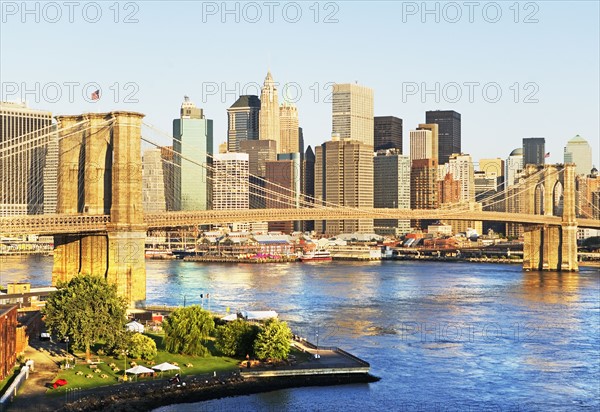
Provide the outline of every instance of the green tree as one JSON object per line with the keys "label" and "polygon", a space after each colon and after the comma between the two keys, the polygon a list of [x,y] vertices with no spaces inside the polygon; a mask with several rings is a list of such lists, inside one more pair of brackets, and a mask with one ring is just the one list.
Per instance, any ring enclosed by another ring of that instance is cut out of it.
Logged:
{"label": "green tree", "polygon": [[216,340],[215,345],[218,350],[225,355],[230,356],[236,356],[243,357],[247,355],[253,355],[253,349],[254,343],[259,332],[258,326],[250,324],[242,319],[238,319],[218,327],[216,331]]}
{"label": "green tree", "polygon": [[208,355],[208,350],[204,344],[208,339],[214,328],[214,321],[209,312],[204,310],[198,305],[191,306],[177,309],[168,316],[163,323],[165,335],[164,341],[166,350],[173,353],[204,356]]}
{"label": "green tree", "polygon": [[126,312],[127,304],[125,300],[117,295],[116,285],[107,283],[106,279],[96,276],[76,276],[67,283],[59,282],[57,286],[57,291],[49,295],[43,313],[46,325],[50,332],[61,337],[68,337],[71,347],[85,350],[87,360],[91,355],[90,347],[93,343],[101,339],[109,343],[113,342],[123,331],[126,320]]}
{"label": "green tree", "polygon": [[282,360],[287,358],[290,351],[292,333],[286,322],[282,322],[274,318],[267,321],[257,336],[254,345],[254,351],[256,356],[260,359]]}
{"label": "green tree", "polygon": [[157,351],[156,342],[151,338],[140,333],[134,333],[129,339],[128,346],[129,356],[135,358],[147,360],[151,360],[157,355]]}

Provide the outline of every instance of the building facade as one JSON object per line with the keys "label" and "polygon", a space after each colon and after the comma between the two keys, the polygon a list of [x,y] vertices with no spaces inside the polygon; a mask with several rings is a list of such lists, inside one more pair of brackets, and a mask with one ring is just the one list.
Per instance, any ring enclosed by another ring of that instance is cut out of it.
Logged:
{"label": "building facade", "polygon": [[374,146],[374,120],[373,97],[373,90],[367,87],[356,84],[333,84],[332,125],[332,135],[337,135],[342,140],[352,139],[370,146]]}
{"label": "building facade", "polygon": [[261,92],[260,103],[259,126],[259,140],[271,140],[275,141],[276,152],[279,146],[281,133],[280,130],[280,110],[278,100],[278,92],[271,73],[269,70],[265,79]]}
{"label": "building facade", "polygon": [[382,116],[378,117],[374,117],[374,151],[393,149],[399,150],[399,153],[402,154],[403,146],[403,119],[392,116]]}
{"label": "building facade", "polygon": [[[305,204],[309,204],[314,203],[315,189],[315,155],[313,150],[310,145],[309,145],[304,154],[302,161],[302,169],[301,174],[302,178],[302,188],[301,192],[304,197]],[[306,232],[314,230],[314,221],[302,221],[302,231]]]}
{"label": "building facade", "polygon": [[215,154],[213,159],[214,163],[214,176],[215,178],[213,188],[213,210],[226,210],[249,209],[249,156],[245,153],[239,153],[231,152],[223,154]]}
{"label": "building facade", "polygon": [[506,161],[505,166],[505,187],[509,187],[515,185],[518,181],[519,176],[522,172],[524,168],[523,159],[523,148],[517,148],[512,151]]}
{"label": "building facade", "polygon": [[[316,147],[315,154],[315,197],[317,203],[328,204],[359,208],[373,208],[373,156],[372,145],[367,145],[357,140],[343,140],[335,138]],[[323,233],[327,235],[336,235],[342,233],[373,233],[373,219],[360,219],[358,220],[332,220],[315,222],[315,230],[319,233]]]}
{"label": "building facade", "polygon": [[166,212],[165,185],[164,172],[163,167],[162,148],[144,150],[142,158],[142,194],[143,208],[145,213]]}
{"label": "building facade", "polygon": [[[267,195],[266,208],[276,208],[280,209],[299,208],[301,198],[300,187],[300,175],[301,165],[299,153],[291,153],[278,155],[278,160],[267,162],[266,167],[267,172],[266,179],[266,188]],[[279,222],[268,222],[269,231],[277,231],[289,234],[295,230],[299,230],[300,226],[299,222],[285,221]]]}
{"label": "building facade", "polygon": [[175,174],[174,153],[173,146],[165,146],[161,148],[161,158],[163,169],[163,177],[165,193],[165,203],[167,211],[175,211],[175,191]]}
{"label": "building facade", "polygon": [[452,173],[446,173],[443,179],[438,181],[438,203],[441,205],[452,204],[456,204],[460,202],[460,198],[461,186],[460,181],[454,179]]}
{"label": "building facade", "polygon": [[12,373],[14,367],[16,362],[17,350],[17,305],[0,305],[0,381]]}
{"label": "building facade", "polygon": [[409,134],[410,136],[410,156],[411,162],[415,160],[428,159],[436,160],[433,157],[433,139],[431,130],[425,129],[418,129],[416,130],[411,130]]}
{"label": "building facade", "polygon": [[241,95],[231,107],[227,109],[228,119],[227,146],[227,150],[231,152],[237,152],[240,150],[239,143],[245,140],[258,140],[259,136],[259,116],[261,105],[259,97],[254,95]]}
{"label": "building facade", "polygon": [[180,111],[180,118],[173,120],[173,128],[174,172],[174,196],[175,210],[207,210],[211,208],[212,180],[211,172],[212,168],[213,138],[213,121],[205,118],[202,109],[197,107],[186,95]]}
{"label": "building facade", "polygon": [[[48,178],[58,170],[51,172],[46,168],[46,154],[53,146],[49,145],[52,138],[56,141],[56,133],[53,125],[51,112],[27,108],[27,104],[7,102],[0,102],[0,216],[35,214],[44,214],[44,174]],[[15,150],[1,150],[11,147]],[[53,196],[56,202],[56,191]],[[58,155],[56,151],[56,165]]]}
{"label": "building facade", "polygon": [[248,140],[240,143],[240,152],[248,154],[249,158],[250,204],[250,208],[255,209],[264,209],[266,206],[265,182],[266,174],[266,166],[267,162],[277,160],[277,154],[276,150],[277,144],[275,140]]}
{"label": "building facade", "polygon": [[475,201],[474,172],[474,165],[471,156],[467,154],[455,154],[450,157],[447,168],[447,173],[451,173],[454,179],[461,182],[460,202],[470,202]]}
{"label": "building facade", "polygon": [[297,107],[293,104],[286,101],[280,106],[280,143],[277,148],[277,153],[301,153],[300,144],[300,131]]}
{"label": "building facade", "polygon": [[575,169],[577,174],[581,176],[588,175],[592,169],[592,148],[586,140],[577,134],[575,137],[568,141],[568,142],[564,149],[564,163],[575,163]]}
{"label": "building facade", "polygon": [[525,166],[529,164],[542,165],[545,163],[545,138],[541,137],[534,137],[532,138],[523,138],[523,165]]}
{"label": "building facade", "polygon": [[[373,185],[374,195],[374,207],[379,208],[402,209],[410,209],[410,191],[411,165],[409,156],[401,154],[401,149],[379,150],[373,159],[374,165],[374,181]],[[396,236],[405,234],[410,231],[410,220],[388,219],[374,219],[374,232],[380,235],[392,235]]]}
{"label": "building facade", "polygon": [[[437,183],[438,167],[437,162],[433,159],[416,159],[411,161],[411,186],[410,190],[411,202],[411,209],[437,209],[439,206],[438,187]],[[422,229],[427,227],[428,221],[419,220],[411,220],[411,226]]]}
{"label": "building facade", "polygon": [[439,125],[435,123],[429,124],[419,124],[417,131],[424,130],[429,130],[431,133],[431,158],[435,160],[440,164],[439,159]]}
{"label": "building facade", "polygon": [[43,214],[53,214],[57,212],[58,189],[59,148],[58,133],[53,133],[49,138],[46,151],[45,162],[43,172]]}
{"label": "building facade", "polygon": [[438,164],[444,164],[448,162],[451,155],[455,153],[461,153],[461,114],[452,110],[446,110],[444,111],[438,110],[426,112],[426,124],[432,124],[434,123],[439,125],[438,142]]}

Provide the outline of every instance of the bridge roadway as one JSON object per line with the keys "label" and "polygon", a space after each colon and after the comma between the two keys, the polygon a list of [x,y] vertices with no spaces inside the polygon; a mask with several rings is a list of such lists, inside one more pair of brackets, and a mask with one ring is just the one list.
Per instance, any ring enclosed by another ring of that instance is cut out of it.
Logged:
{"label": "bridge roadway", "polygon": [[[149,229],[174,228],[207,224],[215,224],[239,222],[272,221],[329,220],[352,219],[426,219],[490,221],[557,226],[562,224],[562,217],[501,212],[433,209],[424,210],[392,209],[370,209],[326,208],[280,209],[222,210],[192,211],[153,213],[145,214],[144,220]],[[0,217],[0,234],[5,235],[32,234],[46,235],[76,233],[89,233],[106,232],[110,219],[110,215],[58,215],[36,215]],[[577,219],[577,227],[600,229],[600,219]]]}

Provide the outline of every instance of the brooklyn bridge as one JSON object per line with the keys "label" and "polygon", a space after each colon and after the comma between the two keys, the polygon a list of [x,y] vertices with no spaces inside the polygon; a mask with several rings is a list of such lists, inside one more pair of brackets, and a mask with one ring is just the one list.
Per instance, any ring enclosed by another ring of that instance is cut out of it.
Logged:
{"label": "brooklyn bridge", "polygon": [[[499,211],[491,207],[476,211],[463,208],[414,210],[406,209],[356,208],[326,202],[303,195],[299,203],[294,193],[285,196],[283,189],[271,194],[286,198],[286,207],[274,209],[210,210],[144,213],[141,163],[142,142],[156,146],[161,146],[143,134],[143,115],[135,112],[116,111],[57,117],[58,128],[35,136],[27,142],[0,148],[0,158],[48,144],[48,137],[52,132],[58,134],[58,154],[59,158],[57,214],[0,217],[0,235],[38,234],[54,236],[54,251],[53,282],[66,281],[79,274],[99,275],[116,284],[119,291],[132,305],[146,298],[146,282],[144,250],[148,230],[165,230],[235,222],[367,219],[415,219],[489,221],[523,224],[524,228],[523,268],[529,270],[577,271],[577,229],[581,227],[600,229],[600,220],[584,214],[580,199],[577,195],[577,181],[573,163],[540,166],[528,165],[517,191],[497,194],[498,202],[504,203],[507,197],[519,196],[521,203],[518,213]],[[270,196],[269,191],[263,188],[264,196]]]}

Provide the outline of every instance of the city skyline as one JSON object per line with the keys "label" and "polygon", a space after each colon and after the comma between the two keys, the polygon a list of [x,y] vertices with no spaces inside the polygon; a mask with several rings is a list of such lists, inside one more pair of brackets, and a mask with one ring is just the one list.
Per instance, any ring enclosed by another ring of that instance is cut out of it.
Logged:
{"label": "city skyline", "polygon": [[461,410],[600,409],[595,329],[587,327],[599,321],[600,203],[600,1],[328,1],[156,1],[70,2],[0,0],[0,377],[0,409],[31,410],[249,410]]}
{"label": "city skyline", "polygon": [[[330,138],[329,83],[355,82],[373,89],[375,94],[375,116],[395,116],[403,119],[406,131],[426,121],[424,113],[429,110],[455,110],[463,116],[462,134],[463,152],[470,153],[474,158],[505,157],[526,137],[545,136],[550,163],[562,162],[564,144],[577,134],[591,142],[594,166],[600,164],[600,148],[598,122],[598,55],[583,52],[598,49],[597,3],[577,3],[566,6],[555,3],[540,3],[536,24],[514,23],[508,5],[503,9],[503,19],[496,24],[485,22],[478,13],[473,24],[464,19],[454,24],[443,20],[421,22],[421,16],[403,16],[400,4],[380,3],[377,25],[373,19],[361,19],[364,8],[359,4],[343,2],[338,4],[337,24],[313,23],[309,9],[303,9],[303,19],[296,23],[288,23],[279,16],[272,22],[233,22],[231,17],[223,23],[219,15],[203,18],[201,6],[186,2],[185,14],[179,2],[166,9],[150,3],[140,4],[136,24],[114,24],[107,9],[104,19],[94,25],[78,19],[72,24],[56,24],[49,33],[50,22],[30,23],[10,18],[3,24],[0,42],[3,52],[0,68],[3,74],[2,100],[18,100],[26,89],[33,89],[38,81],[40,93],[25,95],[31,108],[51,110],[55,114],[122,109],[144,112],[149,122],[167,130],[183,95],[189,95],[214,123],[215,147],[227,139],[227,110],[241,94],[260,94],[252,85],[260,85],[266,71],[271,70],[281,92],[293,98],[296,91],[303,92],[296,104],[307,145],[314,147]],[[149,39],[134,52],[128,47],[111,51],[111,59],[99,58],[90,65],[68,59],[55,59],[55,49],[41,46],[37,40],[42,33],[49,43],[58,44],[68,41],[73,51],[94,41],[111,44],[134,32]],[[169,45],[174,53],[181,48],[175,37],[209,32],[214,40],[203,45],[203,57],[186,55],[181,63],[194,73],[193,77],[179,75],[179,65],[154,55],[154,44]],[[219,50],[249,28],[258,36],[284,29],[297,36],[298,41],[292,48],[287,44],[288,36],[275,36],[269,44],[221,56],[215,64],[202,64],[204,56],[219,55]],[[442,97],[437,103],[432,95],[402,95],[403,86],[434,87],[436,82],[443,86],[458,82],[464,95],[456,104]],[[480,86],[472,103],[467,99],[468,91],[464,82],[495,83],[501,86],[503,99],[494,104],[483,99]],[[41,91],[49,83],[79,82],[72,103],[67,97],[67,90],[63,87],[62,98],[53,103]],[[424,48],[450,29],[456,48],[423,54]],[[348,42],[336,48],[326,39],[318,49],[311,46],[333,27],[348,37]],[[97,82],[103,93],[99,100],[88,102],[82,98],[83,84]],[[174,15],[181,21],[175,34],[155,30],[161,19]],[[398,57],[377,58],[378,65],[367,64],[392,44],[397,44]],[[51,60],[56,63],[44,73],[37,73],[37,60]],[[73,28],[84,30],[90,35],[74,39],[70,34]],[[573,64],[583,53],[591,60],[585,65]],[[328,61],[327,65],[302,65],[302,61]],[[418,55],[419,59],[405,65],[403,56]],[[388,34],[391,20],[399,23],[392,36]],[[359,54],[358,60],[348,51],[351,43]],[[517,82],[520,93],[515,104],[513,87]],[[539,102],[525,103],[524,98],[532,94]],[[360,37],[351,28],[364,23]],[[122,61],[117,75],[112,63],[116,61]],[[434,63],[441,59],[447,61],[443,68]],[[8,65],[9,61],[20,61],[20,66]],[[557,25],[564,28],[560,33],[553,30]],[[283,91],[286,82],[295,86]],[[239,61],[251,62],[240,68]],[[403,145],[407,146],[408,140],[405,132]],[[320,21],[327,14],[321,9]],[[138,103],[126,102],[128,96]]]}

